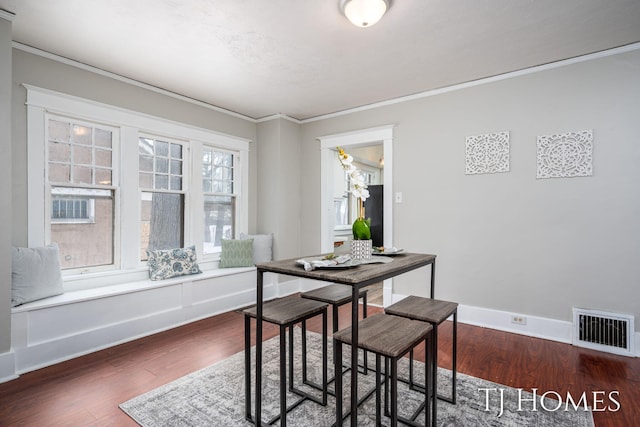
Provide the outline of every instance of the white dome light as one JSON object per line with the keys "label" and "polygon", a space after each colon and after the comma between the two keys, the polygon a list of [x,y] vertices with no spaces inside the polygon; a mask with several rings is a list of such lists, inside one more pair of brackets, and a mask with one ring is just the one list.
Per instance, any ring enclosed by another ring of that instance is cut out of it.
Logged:
{"label": "white dome light", "polygon": [[347,18],[355,25],[361,27],[369,27],[377,23],[386,12],[389,6],[389,1],[385,0],[343,0],[341,3],[341,9]]}

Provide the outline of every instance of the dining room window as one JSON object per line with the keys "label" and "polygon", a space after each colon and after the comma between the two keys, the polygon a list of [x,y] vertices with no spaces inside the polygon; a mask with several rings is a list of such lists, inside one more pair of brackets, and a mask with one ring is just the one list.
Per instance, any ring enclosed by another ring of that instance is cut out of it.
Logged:
{"label": "dining room window", "polygon": [[202,187],[204,203],[203,246],[203,253],[208,254],[220,252],[222,239],[233,239],[236,233],[236,201],[237,197],[236,174],[236,153],[205,146],[202,152]]}
{"label": "dining room window", "polygon": [[185,207],[184,168],[184,148],[182,143],[158,137],[140,136],[138,141],[139,155],[139,185],[141,190],[140,203],[140,258],[143,262],[148,259],[147,251],[178,248],[184,247],[184,211]]}
{"label": "dining room window", "polygon": [[110,283],[126,283],[143,279],[147,264],[147,250],[196,246],[199,264],[204,269],[218,267],[220,239],[248,232],[248,222],[249,140],[104,104],[27,85],[27,204],[28,246],[34,247],[58,243],[66,290],[86,289]]}
{"label": "dining room window", "polygon": [[47,118],[47,183],[49,190],[50,215],[48,221],[51,240],[59,245],[61,269],[87,271],[96,267],[114,265],[114,235],[116,230],[114,221],[115,211],[114,194],[116,189],[113,177],[113,162],[114,136],[118,132],[107,125],[52,115]]}

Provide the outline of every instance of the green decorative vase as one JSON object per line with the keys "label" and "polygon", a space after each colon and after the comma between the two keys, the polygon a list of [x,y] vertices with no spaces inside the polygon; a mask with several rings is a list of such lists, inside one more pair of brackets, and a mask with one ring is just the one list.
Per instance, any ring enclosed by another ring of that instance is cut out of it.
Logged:
{"label": "green decorative vase", "polygon": [[371,238],[370,224],[370,220],[365,220],[364,218],[360,217],[355,220],[352,226],[353,240],[370,240]]}
{"label": "green decorative vase", "polygon": [[372,244],[370,228],[370,221],[360,217],[354,222],[352,227],[353,239],[351,242],[351,257],[355,260],[366,260],[371,258],[372,250]]}

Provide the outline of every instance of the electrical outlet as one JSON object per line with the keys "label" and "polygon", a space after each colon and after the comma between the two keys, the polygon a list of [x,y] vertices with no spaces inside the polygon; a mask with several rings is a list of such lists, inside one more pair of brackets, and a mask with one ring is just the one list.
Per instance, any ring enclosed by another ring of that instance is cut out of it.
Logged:
{"label": "electrical outlet", "polygon": [[521,325],[525,325],[527,324],[527,320],[526,317],[514,315],[512,316],[511,317],[511,323],[514,324]]}

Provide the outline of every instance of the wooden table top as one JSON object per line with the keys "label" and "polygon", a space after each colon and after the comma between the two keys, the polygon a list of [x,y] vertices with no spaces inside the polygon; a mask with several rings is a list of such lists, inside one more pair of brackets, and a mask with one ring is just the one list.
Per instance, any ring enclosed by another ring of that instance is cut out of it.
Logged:
{"label": "wooden table top", "polygon": [[316,258],[322,255],[261,263],[256,265],[259,272],[269,272],[348,285],[366,285],[390,278],[421,267],[435,263],[436,255],[413,253],[406,253],[392,257],[393,261],[386,263],[363,264],[349,268],[329,268],[306,271],[302,266],[297,264],[296,260]]}

